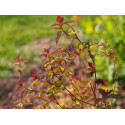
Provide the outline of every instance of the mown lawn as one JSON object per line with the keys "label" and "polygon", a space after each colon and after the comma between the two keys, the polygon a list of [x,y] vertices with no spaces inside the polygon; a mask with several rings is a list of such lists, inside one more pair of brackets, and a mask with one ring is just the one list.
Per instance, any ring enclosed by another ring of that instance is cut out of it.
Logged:
{"label": "mown lawn", "polygon": [[[33,52],[31,52],[27,53],[27,54],[20,50],[20,47],[25,44],[27,44],[34,40],[47,37],[51,37],[51,36],[55,35],[55,30],[49,28],[49,26],[54,23],[55,23],[56,15],[51,15],[47,16],[43,15],[5,15],[1,15],[0,18],[0,78],[5,78],[10,76],[10,71],[13,71],[13,63],[16,56],[19,55],[25,56],[26,59],[33,59],[34,55]],[[72,16],[68,16],[68,20],[70,17]],[[66,15],[65,17],[67,17]]]}

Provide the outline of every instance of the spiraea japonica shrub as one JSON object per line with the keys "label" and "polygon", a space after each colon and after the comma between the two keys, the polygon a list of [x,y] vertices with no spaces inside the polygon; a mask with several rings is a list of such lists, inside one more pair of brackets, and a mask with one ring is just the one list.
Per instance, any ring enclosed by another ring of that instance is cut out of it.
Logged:
{"label": "spiraea japonica shrub", "polygon": [[[61,37],[65,37],[66,40],[64,41],[67,45],[67,40],[69,44],[64,47],[54,47],[50,46],[49,48],[44,48],[44,53],[40,54],[41,62],[41,67],[37,73],[31,72],[32,79],[29,81],[24,81],[22,75],[24,71],[23,66],[26,61],[21,57],[19,56],[15,59],[17,60],[14,64],[19,74],[18,86],[17,90],[19,98],[16,102],[15,108],[25,108],[28,103],[32,104],[35,100],[39,99],[39,103],[31,108],[40,108],[44,109],[49,108],[59,108],[63,109],[68,108],[74,109],[79,108],[77,109],[92,108],[115,108],[115,107],[112,101],[114,99],[118,99],[124,84],[122,84],[119,86],[116,85],[117,69],[117,62],[118,58],[114,50],[109,47],[108,42],[104,42],[100,44],[99,43],[90,41],[86,42],[80,39],[78,30],[77,32],[74,27],[76,24],[73,20],[64,21],[64,17],[57,16],[56,22],[58,23],[51,25],[50,29],[51,28],[58,31],[55,40],[56,44],[59,44]],[[107,84],[105,80],[102,81],[97,78],[97,74],[101,72],[96,70],[96,66],[95,61],[96,56],[105,56],[110,59],[114,66],[115,78],[114,84],[113,84],[111,89],[101,89],[99,83],[103,82],[106,86]],[[78,66],[75,68],[72,66]]]}

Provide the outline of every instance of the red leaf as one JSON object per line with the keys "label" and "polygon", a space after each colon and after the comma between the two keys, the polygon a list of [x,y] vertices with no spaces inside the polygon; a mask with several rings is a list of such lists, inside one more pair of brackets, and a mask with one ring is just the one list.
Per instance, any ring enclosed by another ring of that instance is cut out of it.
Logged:
{"label": "red leaf", "polygon": [[16,92],[20,90],[21,88],[21,86],[19,86],[16,88]]}
{"label": "red leaf", "polygon": [[96,79],[96,81],[94,81],[98,84],[101,84],[107,86],[108,86],[108,82],[106,80],[102,79]]}
{"label": "red leaf", "polygon": [[19,78],[18,85],[22,85],[21,86],[23,85],[23,81],[22,78]]}
{"label": "red leaf", "polygon": [[59,24],[54,24],[49,27],[50,28]]}
{"label": "red leaf", "polygon": [[61,17],[61,24],[63,22],[64,18],[65,17]]}
{"label": "red leaf", "polygon": [[121,84],[121,88],[125,86],[125,84]]}
{"label": "red leaf", "polygon": [[74,50],[74,46],[72,44],[69,46],[69,50],[72,51]]}
{"label": "red leaf", "polygon": [[112,90],[108,91],[108,89],[106,93],[109,94],[114,90]]}
{"label": "red leaf", "polygon": [[41,54],[40,57],[44,56],[46,54]]}
{"label": "red leaf", "polygon": [[44,48],[45,52],[48,53],[48,49]]}
{"label": "red leaf", "polygon": [[74,77],[78,80],[81,80],[81,76],[76,76]]}
{"label": "red leaf", "polygon": [[85,95],[87,91],[88,90],[86,90],[82,92],[82,95]]}
{"label": "red leaf", "polygon": [[48,49],[44,48],[45,52],[48,53],[49,53],[49,52],[52,47],[51,45]]}
{"label": "red leaf", "polygon": [[107,91],[102,89],[98,89],[100,93],[104,96],[108,96],[113,90],[107,90]]}
{"label": "red leaf", "polygon": [[31,72],[32,77],[37,78],[35,79],[40,79],[35,73]]}
{"label": "red leaf", "polygon": [[45,56],[43,57],[47,57],[47,54],[41,54],[40,57]]}
{"label": "red leaf", "polygon": [[107,86],[108,86],[108,82],[107,81],[103,79],[104,80],[102,80],[104,85]]}
{"label": "red leaf", "polygon": [[20,57],[21,56],[17,56],[16,59],[17,60],[19,61]]}
{"label": "red leaf", "polygon": [[89,67],[94,68],[95,68],[95,65],[90,62],[88,62]]}
{"label": "red leaf", "polygon": [[105,90],[101,89],[98,89],[101,94],[104,95],[105,94]]}
{"label": "red leaf", "polygon": [[17,60],[19,61],[25,59],[19,56],[17,56],[16,59]]}
{"label": "red leaf", "polygon": [[77,55],[79,56],[80,55],[78,51],[74,49],[73,52]]}
{"label": "red leaf", "polygon": [[59,61],[58,64],[62,65],[62,61]]}
{"label": "red leaf", "polygon": [[56,18],[57,22],[59,22],[60,24],[61,20],[61,16],[57,16],[57,20]]}

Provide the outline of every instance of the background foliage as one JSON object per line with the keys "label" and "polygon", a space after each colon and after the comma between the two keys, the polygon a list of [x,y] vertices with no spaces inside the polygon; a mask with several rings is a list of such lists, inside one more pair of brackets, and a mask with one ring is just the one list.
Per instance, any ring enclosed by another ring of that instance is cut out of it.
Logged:
{"label": "background foliage", "polygon": [[[100,16],[94,15],[90,15],[88,16],[78,16],[81,18],[79,18],[76,16],[74,16],[74,18],[80,25],[79,29],[80,28],[84,34],[84,40],[94,41],[101,42],[108,41],[108,42],[111,47],[112,48],[116,50],[117,54],[120,58],[119,62],[118,63],[118,81],[121,82],[125,82],[125,62],[124,64],[125,58],[124,52],[125,50],[125,16],[119,15],[118,16],[114,15],[104,15]],[[113,65],[105,58],[103,58],[99,57],[101,58],[96,58],[96,63],[98,66],[99,70],[103,71],[103,74],[100,75],[102,76],[98,76],[108,80],[110,82],[114,81],[113,80],[114,71],[113,70]],[[108,73],[108,77],[107,75]]]}
{"label": "background foliage", "polygon": [[[34,40],[52,36],[55,34],[55,30],[51,29],[49,29],[49,26],[55,22],[55,20],[56,16],[39,16],[35,15],[25,16],[18,15],[20,16],[9,16],[5,15],[7,16],[0,16],[0,69],[0,78],[5,78],[10,76],[10,72],[13,71],[13,65],[14,59],[17,55],[21,55],[24,57],[25,54],[25,59],[31,59],[35,61],[35,52],[30,51],[26,53],[20,49],[22,45],[28,44]],[[124,52],[125,48],[125,16],[120,15],[118,16],[112,16],[110,15],[106,16],[86,15],[82,16],[65,16],[65,18],[72,19],[78,22],[79,23],[78,27],[75,27],[80,29],[84,35],[83,41],[95,41],[99,42],[108,41],[111,47],[115,49],[120,58],[119,62],[118,63],[118,82],[125,82],[125,62],[124,64],[125,58]],[[113,66],[105,57],[101,58],[102,57],[97,57],[96,60],[96,64],[98,68],[97,70],[103,71],[103,75],[102,73],[97,77],[102,78],[103,78],[107,80],[111,83],[114,81],[113,76],[114,75]]]}

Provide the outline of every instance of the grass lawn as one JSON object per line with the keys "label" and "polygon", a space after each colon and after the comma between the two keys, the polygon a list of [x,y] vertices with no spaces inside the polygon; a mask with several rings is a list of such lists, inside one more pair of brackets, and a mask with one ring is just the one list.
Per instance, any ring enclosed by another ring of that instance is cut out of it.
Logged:
{"label": "grass lawn", "polygon": [[[25,57],[26,60],[27,59],[33,59],[34,54],[32,53],[34,52],[30,52],[26,54],[24,52],[20,50],[20,47],[25,44],[27,44],[32,41],[38,39],[48,37],[55,35],[55,30],[49,28],[49,26],[56,22],[56,14],[55,16],[51,15],[50,16],[40,15],[4,15],[6,16],[2,15],[0,17],[0,78],[5,78],[10,76],[10,71],[13,71],[13,62],[15,61],[15,57],[19,55],[21,55]],[[68,18],[69,20],[71,16],[68,16]],[[65,17],[67,17],[66,15]],[[25,56],[24,55],[25,54]]]}

